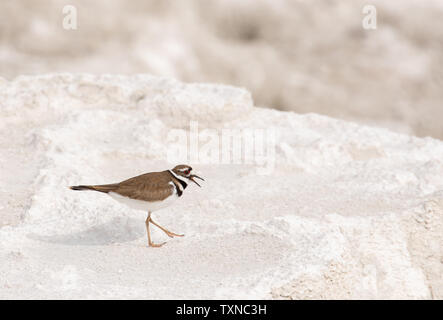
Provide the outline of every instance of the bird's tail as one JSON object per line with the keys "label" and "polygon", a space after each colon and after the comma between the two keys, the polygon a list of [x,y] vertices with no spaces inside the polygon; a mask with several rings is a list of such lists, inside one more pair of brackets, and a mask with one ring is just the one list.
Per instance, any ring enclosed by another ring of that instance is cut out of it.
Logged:
{"label": "bird's tail", "polygon": [[111,184],[109,185],[86,185],[72,186],[68,187],[73,190],[89,190],[107,193],[114,190],[115,189],[117,185],[115,184]]}

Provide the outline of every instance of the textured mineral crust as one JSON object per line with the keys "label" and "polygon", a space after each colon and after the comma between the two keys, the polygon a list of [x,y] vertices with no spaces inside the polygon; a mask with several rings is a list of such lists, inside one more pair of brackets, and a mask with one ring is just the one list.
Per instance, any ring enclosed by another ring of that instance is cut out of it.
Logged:
{"label": "textured mineral crust", "polygon": [[[346,299],[443,298],[443,142],[429,138],[419,138],[312,114],[303,115],[255,107],[248,90],[222,85],[181,83],[175,80],[144,75],[127,76],[74,74],[53,74],[38,76],[19,77],[12,81],[0,80],[0,298],[185,298]],[[66,187],[75,184],[113,183],[141,173],[172,168],[167,153],[181,141],[170,139],[171,131],[189,134],[191,122],[198,123],[199,132],[209,129],[218,134],[227,129],[273,129],[276,143],[268,150],[272,166],[267,174],[259,174],[259,162],[236,164],[196,161],[190,163],[206,180],[202,189],[192,185],[174,205],[154,213],[155,220],[186,237],[170,239],[155,229],[152,234],[158,241],[166,240],[167,244],[159,249],[148,248],[144,225],[145,213],[127,208],[103,194],[90,192],[76,193]]]}

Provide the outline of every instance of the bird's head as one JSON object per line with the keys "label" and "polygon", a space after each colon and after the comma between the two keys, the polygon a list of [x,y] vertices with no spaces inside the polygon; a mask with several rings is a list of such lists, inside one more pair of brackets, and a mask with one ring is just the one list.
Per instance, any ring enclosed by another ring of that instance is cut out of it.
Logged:
{"label": "bird's head", "polygon": [[192,174],[192,167],[191,167],[187,165],[177,165],[171,170],[178,176],[180,176],[192,181],[200,187],[202,187],[193,179],[196,178],[197,178],[204,181],[204,179],[194,174]]}

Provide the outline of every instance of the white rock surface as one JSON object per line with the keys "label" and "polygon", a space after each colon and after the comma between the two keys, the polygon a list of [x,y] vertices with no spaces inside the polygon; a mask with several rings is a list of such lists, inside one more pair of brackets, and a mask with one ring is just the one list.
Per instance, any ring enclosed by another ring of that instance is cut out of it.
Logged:
{"label": "white rock surface", "polygon": [[[443,299],[443,142],[429,138],[424,139],[393,133],[388,130],[366,127],[313,114],[306,115],[255,108],[248,92],[234,87],[202,84],[184,84],[173,80],[142,75],[132,76],[101,76],[61,74],[18,78],[13,81],[0,80],[0,165],[0,298],[291,298],[296,299],[319,298],[396,298]],[[167,140],[169,131],[175,128],[187,130],[190,120],[197,121],[200,128],[261,128],[272,127],[276,128],[275,169],[271,175],[257,175],[254,165],[216,165],[192,164],[207,179],[202,189],[190,187],[176,204],[153,214],[160,224],[187,235],[183,238],[167,239],[161,232],[153,231],[155,239],[169,241],[160,249],[147,248],[143,213],[126,208],[104,195],[91,192],[73,192],[66,187],[75,184],[115,182],[140,173],[173,167],[165,160],[167,149],[174,143]]]}

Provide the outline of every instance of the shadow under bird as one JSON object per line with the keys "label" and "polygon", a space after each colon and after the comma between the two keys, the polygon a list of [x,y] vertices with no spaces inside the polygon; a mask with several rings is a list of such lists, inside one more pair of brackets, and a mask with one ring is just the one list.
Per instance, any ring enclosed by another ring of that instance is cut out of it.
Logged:
{"label": "shadow under bird", "polygon": [[143,174],[114,184],[98,185],[89,185],[69,186],[73,190],[90,190],[105,193],[114,199],[134,209],[147,211],[148,215],[145,222],[149,246],[156,247],[161,247],[164,243],[156,244],[151,241],[149,225],[152,223],[164,232],[170,237],[183,236],[183,235],[174,233],[168,230],[154,222],[151,217],[151,213],[155,211],[169,206],[177,199],[181,196],[188,185],[187,181],[191,181],[201,187],[195,180],[195,177],[204,181],[204,179],[192,173],[192,168],[187,165],[176,165],[173,169],[160,172],[152,172]]}

